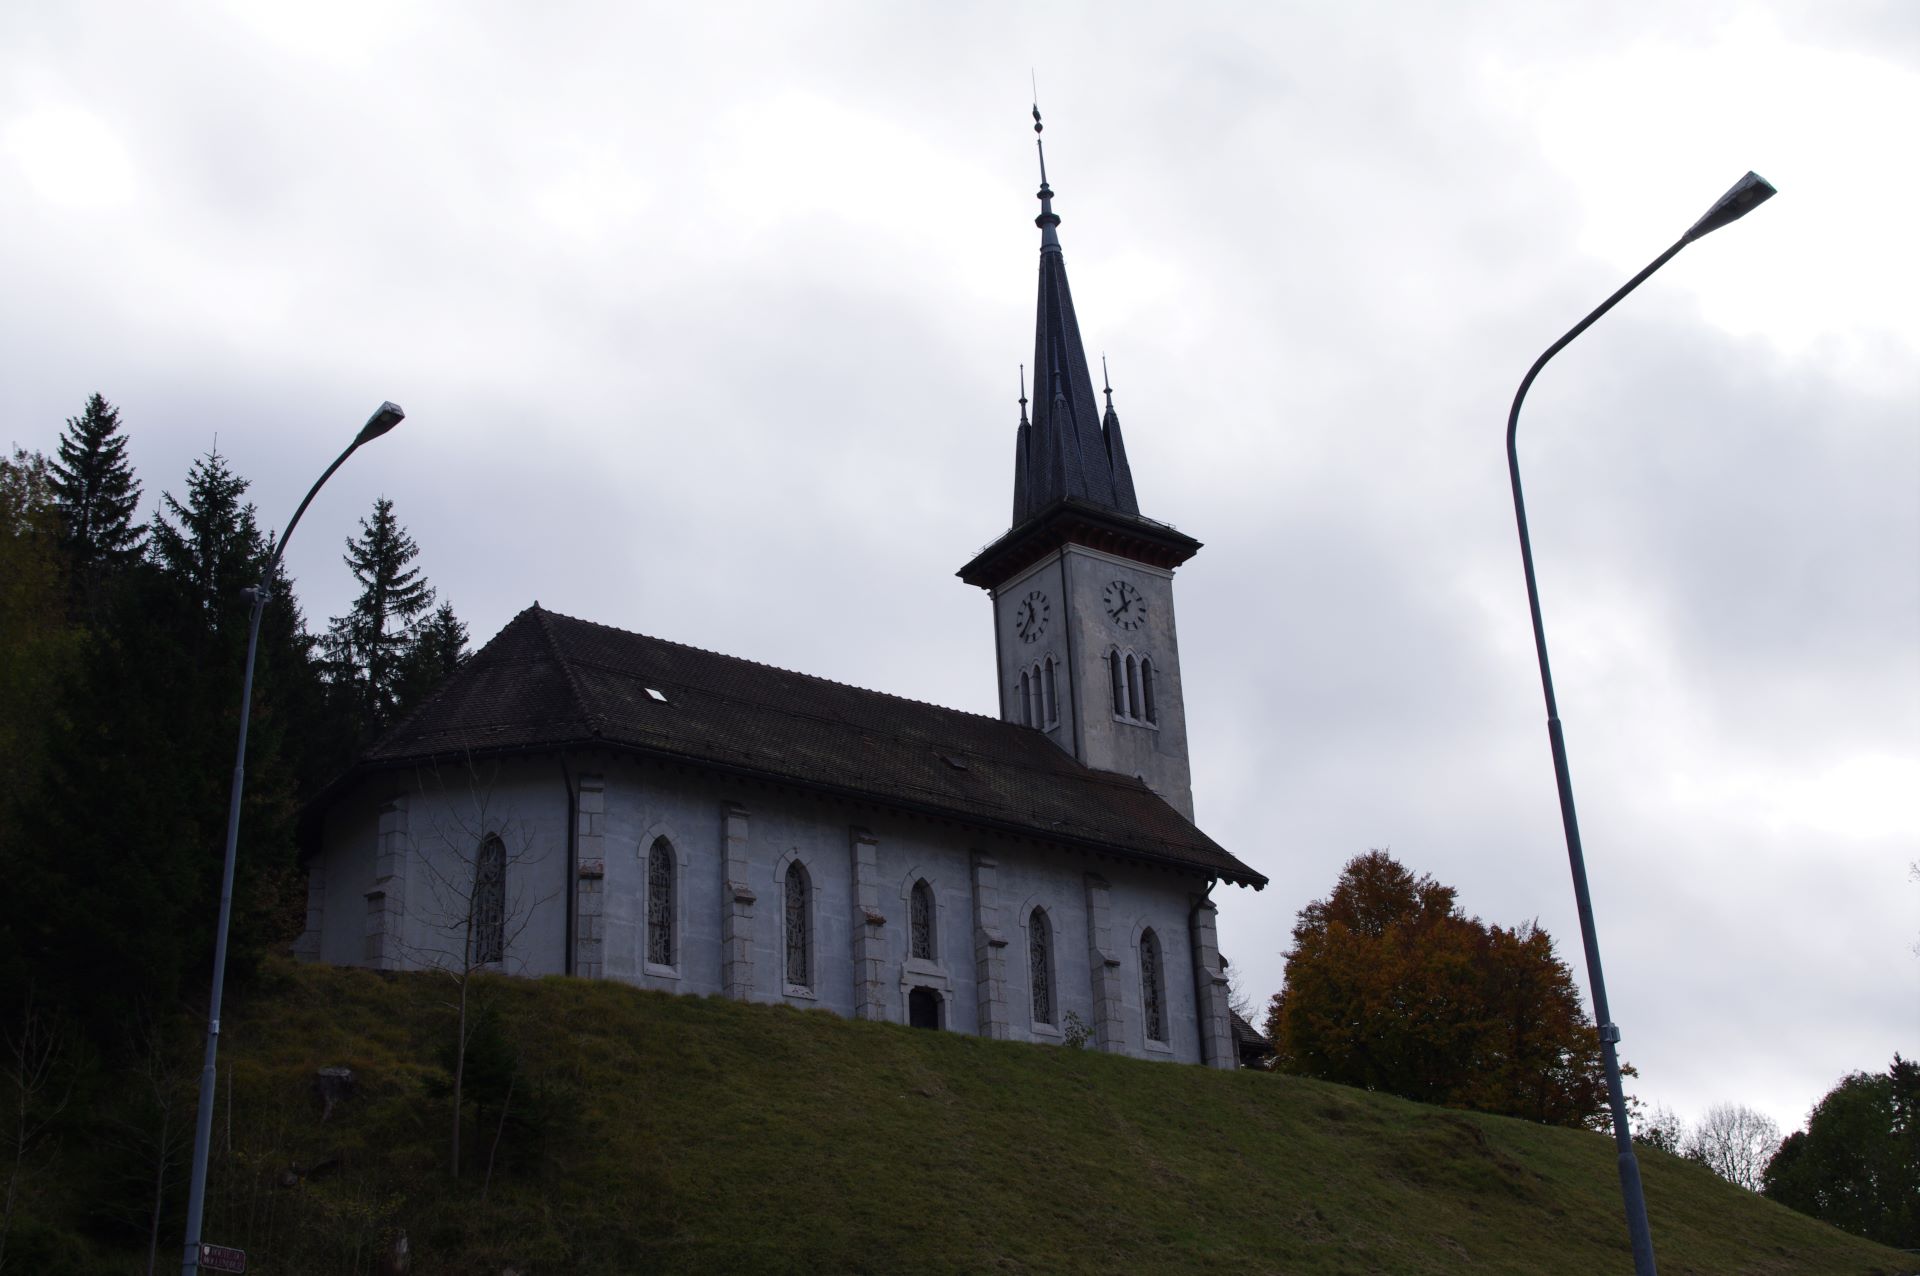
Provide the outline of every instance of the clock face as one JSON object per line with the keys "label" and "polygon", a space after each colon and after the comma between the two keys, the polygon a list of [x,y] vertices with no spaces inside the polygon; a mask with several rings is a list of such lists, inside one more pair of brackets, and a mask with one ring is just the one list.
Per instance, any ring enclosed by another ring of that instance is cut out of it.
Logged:
{"label": "clock face", "polygon": [[1029,592],[1016,607],[1014,625],[1017,636],[1024,642],[1029,643],[1037,641],[1045,631],[1050,617],[1050,604],[1045,594],[1037,590]]}
{"label": "clock face", "polygon": [[1106,586],[1103,597],[1104,606],[1110,618],[1120,627],[1129,631],[1137,629],[1145,621],[1146,603],[1139,590],[1125,580],[1115,580]]}

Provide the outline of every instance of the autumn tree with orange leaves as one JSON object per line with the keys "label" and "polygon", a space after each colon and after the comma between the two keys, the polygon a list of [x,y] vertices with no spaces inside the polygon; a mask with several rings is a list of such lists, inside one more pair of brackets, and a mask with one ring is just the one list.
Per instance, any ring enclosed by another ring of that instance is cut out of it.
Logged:
{"label": "autumn tree with orange leaves", "polygon": [[1266,1030],[1277,1052],[1276,1070],[1402,1095],[1421,1102],[1502,1114],[1555,1125],[1605,1128],[1608,1119],[1599,1041],[1568,967],[1556,956],[1551,936],[1530,922],[1511,929],[1488,925],[1461,912],[1454,889],[1411,871],[1378,849],[1350,860],[1328,898],[1310,903],[1298,914],[1282,990],[1272,998]]}

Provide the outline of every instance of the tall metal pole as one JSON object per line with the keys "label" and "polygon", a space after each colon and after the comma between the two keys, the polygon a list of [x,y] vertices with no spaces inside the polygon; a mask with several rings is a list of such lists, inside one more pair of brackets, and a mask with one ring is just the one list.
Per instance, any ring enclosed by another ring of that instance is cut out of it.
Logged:
{"label": "tall metal pole", "polygon": [[404,412],[392,402],[383,402],[356,437],[311,487],[273,548],[259,584],[243,592],[252,603],[235,761],[231,784],[205,1050],[199,1092],[182,1267],[183,1276],[193,1276],[199,1269],[200,1245],[217,1076],[217,1052],[228,943],[252,688],[261,621],[278,566],[295,526],[321,487],[361,445],[389,431],[404,418]]}
{"label": "tall metal pole", "polygon": [[1617,1049],[1622,1034],[1610,1015],[1562,729],[1553,687],[1527,523],[1516,446],[1519,413],[1528,389],[1548,361],[1694,240],[1745,214],[1774,193],[1772,186],[1750,171],[1693,228],[1546,350],[1530,368],[1519,387],[1510,410],[1507,431],[1508,466],[1558,794],[1604,1066],[1617,1153],[1618,1171],[1637,1276],[1656,1276],[1656,1267],[1637,1158],[1633,1147]]}

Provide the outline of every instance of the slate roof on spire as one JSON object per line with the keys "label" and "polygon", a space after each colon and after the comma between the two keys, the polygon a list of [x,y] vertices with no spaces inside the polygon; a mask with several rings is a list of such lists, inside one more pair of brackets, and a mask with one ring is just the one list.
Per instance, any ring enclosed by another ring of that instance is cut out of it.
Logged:
{"label": "slate roof on spire", "polygon": [[[1030,429],[1023,429],[1016,464],[1015,527],[1068,497],[1131,516],[1140,513],[1125,455],[1116,431],[1109,435],[1098,411],[1056,230],[1061,219],[1052,210],[1053,193],[1045,174],[1043,142],[1038,140],[1042,181],[1038,193],[1042,210],[1035,223],[1042,230],[1036,324],[1034,414]],[[1037,105],[1034,112],[1036,134],[1042,130]]]}

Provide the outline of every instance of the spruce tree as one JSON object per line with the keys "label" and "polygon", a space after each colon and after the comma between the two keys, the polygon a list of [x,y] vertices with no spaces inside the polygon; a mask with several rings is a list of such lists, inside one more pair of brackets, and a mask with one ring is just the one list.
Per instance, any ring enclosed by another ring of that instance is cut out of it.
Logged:
{"label": "spruce tree", "polygon": [[435,593],[416,567],[409,566],[418,556],[418,547],[395,517],[391,499],[378,497],[370,519],[362,519],[360,535],[347,541],[344,560],[363,589],[345,616],[333,618],[324,645],[333,681],[353,700],[364,739],[383,729],[395,716],[409,654],[416,642],[419,617],[434,605]]}
{"label": "spruce tree", "polygon": [[233,473],[216,449],[195,462],[188,475],[185,503],[164,492],[151,528],[151,549],[154,562],[215,632],[224,631],[232,621],[244,623],[250,607],[241,591],[257,583],[269,548],[257,525],[254,505],[242,502],[249,481]]}
{"label": "spruce tree", "polygon": [[396,714],[404,714],[429,697],[447,677],[457,669],[467,656],[468,631],[466,625],[458,619],[450,603],[443,602],[419,628],[404,660],[397,695]]}
{"label": "spruce tree", "polygon": [[97,392],[89,398],[82,416],[68,419],[52,466],[51,485],[63,525],[63,544],[69,558],[75,611],[94,619],[105,583],[138,559],[143,529],[133,520],[141,490],[126,455],[127,437],[120,432],[119,411]]}
{"label": "spruce tree", "polygon": [[[213,940],[250,604],[242,590],[259,582],[267,549],[242,479],[212,452],[192,465],[182,500],[166,494],[150,527],[147,562],[128,573],[96,626],[51,730],[40,798],[22,816],[21,853],[0,866],[11,886],[0,901],[0,985],[30,979],[77,1010],[98,1047],[114,1052],[130,1019],[155,1014],[203,991]],[[253,694],[229,964],[230,979],[240,980],[261,953],[290,939],[299,927],[293,835],[300,794],[297,785],[313,728],[294,714],[317,696],[297,606],[281,581],[264,613]]]}

